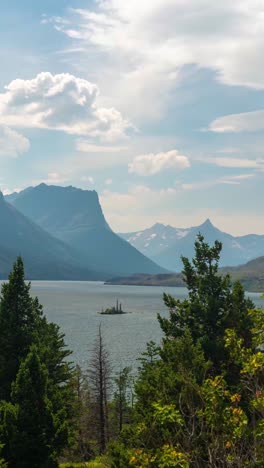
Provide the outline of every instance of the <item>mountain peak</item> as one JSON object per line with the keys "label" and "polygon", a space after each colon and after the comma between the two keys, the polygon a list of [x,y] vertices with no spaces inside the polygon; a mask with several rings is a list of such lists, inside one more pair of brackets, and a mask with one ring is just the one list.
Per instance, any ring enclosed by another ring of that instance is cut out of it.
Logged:
{"label": "mountain peak", "polygon": [[158,222],[154,224],[150,229],[176,229],[171,226],[171,225]]}
{"label": "mountain peak", "polygon": [[162,227],[162,228],[166,226],[162,223],[156,222],[158,223],[156,223],[151,227],[154,228],[158,228]]}
{"label": "mountain peak", "polygon": [[214,227],[210,219],[208,218],[203,222],[205,223],[202,223],[200,227],[207,228],[209,228]]}
{"label": "mountain peak", "polygon": [[115,234],[107,224],[96,191],[84,190],[70,186],[66,187],[42,184],[21,195],[13,201],[13,205],[31,220],[35,222],[43,229],[56,238],[71,246],[80,258],[81,264],[88,265],[95,271],[104,272],[104,275],[118,276],[129,275],[137,272],[158,273],[164,271],[161,267],[152,262]]}

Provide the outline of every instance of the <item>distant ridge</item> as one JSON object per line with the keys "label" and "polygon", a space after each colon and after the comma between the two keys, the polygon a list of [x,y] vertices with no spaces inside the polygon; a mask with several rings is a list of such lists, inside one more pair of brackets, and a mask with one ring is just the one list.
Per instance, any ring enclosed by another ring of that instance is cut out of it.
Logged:
{"label": "distant ridge", "polygon": [[[219,269],[219,273],[224,274],[229,273],[233,282],[239,280],[247,291],[256,292],[264,292],[264,255],[243,265],[235,267],[227,267]],[[170,273],[172,274],[148,275],[133,275],[129,277],[119,277],[113,278],[107,281],[106,284],[117,285],[126,285],[149,286],[174,287],[186,287],[181,273]]]}
{"label": "distant ridge", "polygon": [[205,222],[198,226],[184,229],[182,228],[176,228],[158,223],[148,229],[131,233],[120,234],[121,237],[125,239],[156,262],[169,270],[180,272],[182,265],[180,257],[183,255],[192,258],[194,254],[194,244],[196,237],[199,232],[204,235],[206,241],[212,243],[217,239],[223,243],[223,248],[220,265],[223,266],[235,266],[240,265],[260,256],[264,255],[264,235],[251,234],[244,236],[236,237],[221,231],[211,223],[208,218]]}
{"label": "distant ridge", "polygon": [[30,188],[9,197],[10,202],[22,213],[55,237],[66,243],[79,252],[80,259],[92,270],[103,271],[107,276],[120,275],[129,275],[135,273],[161,273],[166,271],[113,232],[106,221],[100,205],[97,192],[79,189],[71,186],[67,187],[51,186],[42,183],[36,187]]}

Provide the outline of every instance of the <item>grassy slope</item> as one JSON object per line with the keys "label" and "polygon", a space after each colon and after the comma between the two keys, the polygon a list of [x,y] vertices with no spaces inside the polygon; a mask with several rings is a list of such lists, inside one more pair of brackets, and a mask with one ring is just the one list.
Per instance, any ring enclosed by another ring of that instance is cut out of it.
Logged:
{"label": "grassy slope", "polygon": [[244,286],[246,290],[256,292],[264,292],[264,256],[258,258],[247,263],[247,264],[236,267],[230,268],[226,268],[222,269],[223,272],[227,272],[231,274],[232,280],[239,280]]}
{"label": "grassy slope", "polygon": [[[258,292],[264,292],[264,256],[251,261],[244,265],[237,267],[227,267],[220,269],[221,273],[230,273],[233,282],[234,281],[239,280],[244,286],[247,291]],[[128,277],[115,278],[106,283],[107,284],[139,285],[150,286],[170,286],[177,287],[185,285],[182,278],[181,274],[161,274],[159,275],[135,275]]]}

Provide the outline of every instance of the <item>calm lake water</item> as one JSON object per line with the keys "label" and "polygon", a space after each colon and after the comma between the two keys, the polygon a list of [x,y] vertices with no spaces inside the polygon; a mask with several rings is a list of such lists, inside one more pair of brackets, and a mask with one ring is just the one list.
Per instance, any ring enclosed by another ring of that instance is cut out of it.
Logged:
{"label": "calm lake water", "polygon": [[[98,327],[101,322],[105,343],[109,351],[115,370],[128,366],[137,367],[137,359],[145,349],[147,342],[151,340],[159,343],[162,336],[157,318],[158,312],[165,316],[167,312],[162,299],[163,292],[167,292],[177,298],[186,298],[186,288],[135,286],[111,286],[98,282],[72,282],[32,281],[32,293],[39,297],[40,302],[44,307],[44,312],[50,321],[56,322],[65,334],[67,346],[73,351],[73,360],[85,369],[88,365],[91,351],[98,331]],[[102,316],[97,313],[104,308],[115,305],[117,298],[122,304],[122,308],[129,313],[124,315],[110,316]],[[264,308],[264,300],[260,298],[260,294],[254,293],[248,293],[256,305]]]}

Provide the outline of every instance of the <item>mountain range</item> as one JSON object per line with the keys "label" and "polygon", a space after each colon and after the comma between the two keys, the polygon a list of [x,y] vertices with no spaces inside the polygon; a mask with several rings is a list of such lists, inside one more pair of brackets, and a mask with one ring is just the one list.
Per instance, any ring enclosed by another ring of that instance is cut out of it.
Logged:
{"label": "mountain range", "polygon": [[181,271],[182,264],[181,259],[181,255],[192,258],[194,253],[194,244],[196,237],[199,232],[203,235],[208,243],[212,244],[216,239],[223,243],[223,247],[220,264],[222,266],[236,266],[247,262],[264,254],[264,235],[259,235],[251,234],[244,236],[237,237],[223,232],[213,225],[208,218],[203,224],[193,227],[185,229],[181,228],[175,228],[171,226],[158,223],[150,228],[140,231],[118,234],[130,243],[145,255],[165,268],[171,271]]}
{"label": "mountain range", "polygon": [[18,193],[14,193],[5,197],[0,192],[0,219],[1,223],[0,242],[0,278],[6,277],[16,257],[21,254],[25,260],[27,277],[38,279],[106,280],[114,277],[129,276],[137,274],[156,275],[182,271],[181,255],[193,257],[195,240],[198,233],[202,234],[210,245],[217,239],[223,243],[223,249],[220,266],[236,267],[264,254],[264,236],[252,234],[245,236],[236,237],[221,231],[213,225],[209,219],[199,226],[188,228],[176,228],[158,223],[148,229],[118,235],[112,231],[104,216],[97,193],[89,190],[82,190],[71,186],[67,187],[51,186],[41,184],[35,187],[30,187]]}
{"label": "mountain range", "polygon": [[[81,190],[71,186],[67,187],[49,186],[45,184],[41,184],[36,187],[29,187],[21,192],[12,194],[6,197],[7,204],[21,214],[25,219],[46,234],[48,238],[58,243],[70,252],[74,252],[78,265],[92,273],[89,278],[98,279],[98,274],[102,280],[114,275],[129,275],[135,273],[147,273],[152,274],[165,272],[165,270],[146,257],[135,248],[112,231],[105,219],[99,201],[96,191]],[[24,256],[24,252],[31,251],[30,235],[23,234],[17,244],[16,251]],[[83,278],[77,270],[75,275],[76,263],[74,258],[72,273],[76,280]],[[45,253],[45,241],[38,243],[40,251]],[[62,251],[61,260],[63,261],[65,255]],[[18,230],[13,222],[13,230]],[[0,220],[2,215],[0,208]]]}
{"label": "mountain range", "polygon": [[37,279],[63,279],[68,280],[77,278],[86,280],[96,278],[98,279],[103,276],[97,272],[90,270],[80,259],[76,252],[67,245],[52,236],[27,218],[14,207],[6,202],[0,191],[0,218],[1,222],[0,239],[0,279],[7,278],[9,272],[18,255],[22,255],[25,262],[25,269],[27,277]]}

